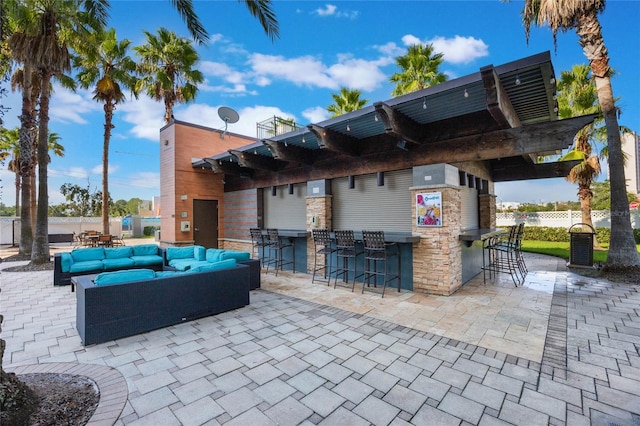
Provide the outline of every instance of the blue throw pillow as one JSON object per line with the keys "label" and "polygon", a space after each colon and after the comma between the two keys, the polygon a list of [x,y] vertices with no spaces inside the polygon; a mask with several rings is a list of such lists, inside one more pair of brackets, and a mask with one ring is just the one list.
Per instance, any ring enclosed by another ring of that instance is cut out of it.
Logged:
{"label": "blue throw pillow", "polygon": [[193,246],[188,246],[186,247],[167,247],[166,252],[167,260],[180,259],[194,259],[195,250]]}
{"label": "blue throw pillow", "polygon": [[213,271],[224,269],[232,268],[236,266],[236,259],[229,259],[227,260],[219,261],[219,262],[203,264],[198,266],[193,267],[186,271],[186,273],[204,272]]}
{"label": "blue throw pillow", "polygon": [[133,250],[133,255],[137,256],[158,255],[158,246],[154,244],[145,244],[147,245],[142,245],[132,246]]}
{"label": "blue throw pillow", "polygon": [[130,270],[123,270],[111,272],[104,272],[97,275],[94,280],[94,284],[97,286],[127,282],[131,281],[146,280],[155,278],[155,272],[150,269],[134,269]]}
{"label": "blue throw pillow", "polygon": [[132,256],[133,252],[132,247],[117,247],[113,248],[105,248],[105,259],[114,259],[127,258]]}

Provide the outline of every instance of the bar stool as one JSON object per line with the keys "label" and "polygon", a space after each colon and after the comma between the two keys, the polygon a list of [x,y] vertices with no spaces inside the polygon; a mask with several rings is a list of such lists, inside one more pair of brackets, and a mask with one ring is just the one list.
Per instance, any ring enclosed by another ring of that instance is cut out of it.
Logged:
{"label": "bar stool", "polygon": [[[353,282],[351,286],[352,293],[354,289],[356,279],[364,275],[362,274],[358,275],[357,261],[357,257],[365,252],[358,249],[356,245],[354,234],[352,230],[336,230],[335,233],[337,265],[336,266],[334,288],[338,285],[338,277],[342,276],[345,284],[340,284],[348,287],[349,281],[349,272],[353,272]],[[349,267],[351,262],[353,262],[353,268]]]}
{"label": "bar stool", "polygon": [[[332,269],[332,256],[338,249],[333,248],[329,230],[325,228],[326,229],[312,229],[312,233],[314,245],[314,266],[313,270],[312,283],[316,281],[316,273],[320,271],[324,271],[324,279],[327,280],[327,285],[330,284]],[[323,263],[318,264],[318,257],[321,257]]]}
{"label": "bar stool", "polygon": [[[377,289],[378,276],[382,278],[382,296],[383,298],[387,283],[394,280],[398,280],[398,291],[400,291],[400,252],[397,243],[385,243],[384,231],[363,231],[364,253],[365,262],[364,281],[362,291],[363,294],[365,289],[376,292],[376,290],[371,289],[371,282],[373,278],[373,287]],[[388,266],[389,259],[393,257],[397,257],[397,274],[390,274]],[[378,263],[383,263],[384,269],[381,271],[378,270]],[[395,247],[394,252],[389,253],[387,249]]]}
{"label": "bar stool", "polygon": [[264,267],[265,257],[265,247],[267,247],[268,243],[265,239],[260,228],[250,228],[250,232],[252,243],[252,258],[259,258],[261,267]]}
{"label": "bar stool", "polygon": [[526,266],[522,266],[523,259],[520,250],[520,245],[522,234],[522,230],[518,238],[518,225],[514,225],[510,227],[508,239],[506,240],[499,239],[489,244],[487,248],[489,252],[489,264],[488,268],[490,275],[501,273],[509,273],[516,287],[520,284],[524,283],[526,272]]}
{"label": "bar stool", "polygon": [[[267,245],[266,247],[268,251],[267,268],[266,272],[268,273],[269,267],[270,265],[274,265],[274,269],[277,276],[279,270],[283,270],[284,265],[292,264],[295,273],[295,265],[294,260],[288,261],[284,261],[283,256],[283,248],[293,247],[293,243],[289,242],[285,243],[280,237],[277,229],[267,229]],[[293,258],[295,260],[295,252]]]}

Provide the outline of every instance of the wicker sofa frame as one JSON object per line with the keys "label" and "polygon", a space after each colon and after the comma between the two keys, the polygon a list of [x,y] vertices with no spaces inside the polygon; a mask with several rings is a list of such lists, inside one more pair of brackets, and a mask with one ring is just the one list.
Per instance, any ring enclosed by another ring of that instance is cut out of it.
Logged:
{"label": "wicker sofa frame", "polygon": [[70,278],[76,287],[77,308],[76,317],[76,327],[84,346],[91,345],[130,336],[240,308],[249,304],[250,266],[239,264],[232,268],[206,272],[190,273],[179,273],[147,280],[134,281],[111,285],[95,286],[93,280],[96,275],[83,275]]}

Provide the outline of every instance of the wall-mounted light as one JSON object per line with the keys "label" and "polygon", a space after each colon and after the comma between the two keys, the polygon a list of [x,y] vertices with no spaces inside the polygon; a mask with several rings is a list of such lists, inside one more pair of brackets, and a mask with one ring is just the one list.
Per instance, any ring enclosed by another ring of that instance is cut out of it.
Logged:
{"label": "wall-mounted light", "polygon": [[352,174],[351,176],[348,176],[348,188],[350,189],[354,189],[355,187],[355,178]]}
{"label": "wall-mounted light", "polygon": [[169,143],[169,140],[165,139],[163,142],[166,147]]}
{"label": "wall-mounted light", "polygon": [[226,182],[223,178],[221,181],[224,186],[226,183]]}
{"label": "wall-mounted light", "polygon": [[406,141],[405,140],[401,140],[397,142],[397,147],[402,150],[407,151],[408,151],[408,149],[406,145]]}
{"label": "wall-mounted light", "polygon": [[272,196],[276,196],[277,194],[277,190],[276,186],[272,186],[271,193]]}
{"label": "wall-mounted light", "polygon": [[384,186],[384,172],[377,172],[377,186]]}
{"label": "wall-mounted light", "polygon": [[292,184],[288,184],[288,194],[291,195],[294,193],[294,185]]}

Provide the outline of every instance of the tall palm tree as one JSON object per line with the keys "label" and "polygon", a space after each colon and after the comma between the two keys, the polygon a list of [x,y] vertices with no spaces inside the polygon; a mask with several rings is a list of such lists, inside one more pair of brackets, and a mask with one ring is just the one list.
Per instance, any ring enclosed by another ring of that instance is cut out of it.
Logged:
{"label": "tall palm tree", "polygon": [[197,92],[197,84],[204,80],[201,72],[193,68],[199,59],[198,54],[188,39],[180,37],[174,32],[160,27],[157,36],[145,31],[146,44],[134,48],[141,61],[139,65],[139,70],[142,76],[138,83],[137,90],[145,90],[149,96],[158,101],[164,101],[165,109],[164,123],[169,123],[173,118],[173,108],[176,103],[186,103],[194,99]]}
{"label": "tall palm tree", "polygon": [[630,214],[626,191],[624,171],[624,160],[621,145],[620,130],[617,118],[618,109],[615,104],[610,78],[609,56],[604,40],[598,14],[604,10],[606,0],[525,0],[525,5],[522,13],[527,39],[532,25],[550,26],[555,44],[558,31],[575,30],[579,38],[579,43],[588,60],[597,90],[598,98],[606,126],[609,161],[609,174],[611,186],[611,240],[605,268],[609,270],[624,269],[628,267],[640,267],[640,256],[637,250],[630,220]]}
{"label": "tall palm tree", "polygon": [[390,76],[390,82],[397,83],[391,95],[395,97],[410,93],[439,84],[447,80],[447,76],[439,71],[439,67],[444,61],[442,53],[434,53],[434,49],[432,44],[418,44],[409,47],[406,55],[396,57],[396,63],[401,71]]}
{"label": "tall palm tree", "polygon": [[[598,154],[594,154],[592,141],[599,141],[604,142],[606,135],[603,135],[602,118],[595,85],[590,75],[589,65],[573,65],[572,71],[563,71],[557,87],[558,91],[559,118],[567,118],[596,113],[600,116],[592,123],[581,129],[576,135],[572,149],[560,159],[562,160],[577,159],[582,161],[572,168],[566,178],[570,182],[578,185],[578,197],[581,207],[582,222],[593,228],[591,200],[593,196],[591,186],[596,177],[600,174],[601,168]],[[599,248],[598,240],[593,238],[594,248]]]}
{"label": "tall palm tree", "polygon": [[[10,9],[12,18],[18,23],[10,41],[10,47],[14,58],[25,65],[24,82],[30,77],[29,66],[38,72],[40,83],[40,90],[38,120],[38,201],[35,230],[31,254],[32,263],[45,263],[50,261],[50,256],[47,238],[48,230],[48,178],[47,167],[48,161],[49,107],[51,91],[51,79],[55,76],[71,70],[70,56],[68,46],[87,37],[90,31],[102,28],[106,21],[108,4],[107,0],[26,0],[21,2],[12,1]],[[31,85],[23,84],[23,111],[25,95],[31,91]]]}
{"label": "tall palm tree", "polygon": [[113,122],[113,115],[117,105],[126,99],[123,88],[134,91],[137,80],[135,76],[136,64],[128,54],[128,49],[131,43],[128,39],[117,41],[116,32],[113,28],[107,31],[95,32],[89,39],[87,45],[91,47],[74,57],[74,67],[79,68],[77,79],[82,87],[87,88],[95,85],[93,100],[102,103],[105,115],[104,128],[102,161],[103,165],[102,180],[102,223],[103,233],[109,234],[109,201],[108,180],[109,148],[111,131],[114,127]]}
{"label": "tall palm tree", "polygon": [[356,89],[349,89],[341,86],[339,94],[331,94],[334,101],[335,102],[327,107],[327,111],[331,113],[331,118],[337,117],[346,113],[361,109],[363,107],[367,104],[368,100],[366,99],[361,99],[361,91]]}

